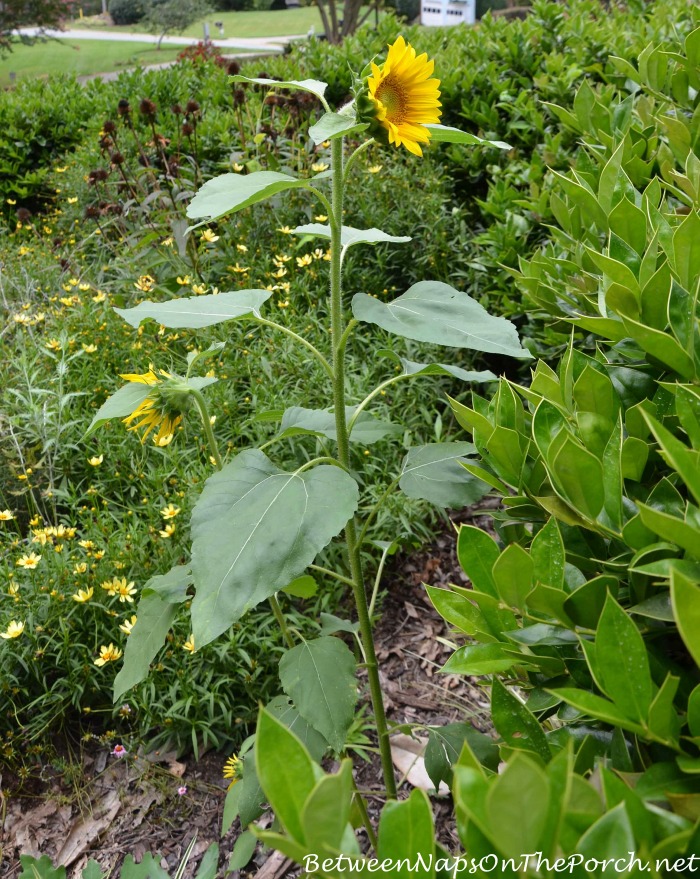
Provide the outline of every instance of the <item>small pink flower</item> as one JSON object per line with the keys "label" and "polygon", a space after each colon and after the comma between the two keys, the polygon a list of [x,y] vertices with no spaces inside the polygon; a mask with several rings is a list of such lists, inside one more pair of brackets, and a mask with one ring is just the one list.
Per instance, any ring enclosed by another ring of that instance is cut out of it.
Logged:
{"label": "small pink flower", "polygon": [[114,748],[112,752],[111,752],[114,757],[120,758],[126,756],[128,752],[126,748],[122,744],[117,744]]}
{"label": "small pink flower", "polygon": [[177,791],[178,796],[183,796],[188,793],[187,792],[187,787],[183,785],[178,788]]}

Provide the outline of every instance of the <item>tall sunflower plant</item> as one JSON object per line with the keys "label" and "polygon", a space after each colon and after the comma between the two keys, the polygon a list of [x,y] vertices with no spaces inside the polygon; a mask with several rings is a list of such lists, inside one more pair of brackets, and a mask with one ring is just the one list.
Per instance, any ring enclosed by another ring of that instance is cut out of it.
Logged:
{"label": "tall sunflower plant", "polygon": [[[123,376],[128,382],[99,409],[88,432],[117,416],[164,447],[170,442],[181,419],[192,407],[199,415],[215,467],[193,509],[191,561],[153,578],[144,588],[115,687],[115,701],[146,676],[180,604],[191,599],[192,648],[203,649],[260,602],[269,602],[288,646],[279,664],[283,695],[261,709],[256,734],[244,748],[227,800],[225,826],[237,816],[246,832],[238,843],[243,852],[255,837],[308,867],[308,858],[326,853],[361,859],[372,849],[383,857],[406,850],[406,844],[434,846],[431,804],[421,790],[399,804],[373,632],[367,574],[361,562],[369,548],[368,529],[380,506],[395,488],[443,506],[460,507],[478,500],[489,487],[461,467],[473,449],[468,443],[438,443],[410,448],[395,479],[362,521],[359,515],[363,444],[401,430],[371,414],[373,400],[394,383],[432,375],[448,375],[469,383],[494,380],[493,373],[401,359],[402,367],[358,401],[347,400],[346,349],[350,337],[368,324],[410,340],[521,358],[530,357],[509,320],[491,315],[464,292],[437,281],[421,281],[387,304],[361,291],[348,301],[343,292],[343,262],[349,248],[364,244],[404,244],[412,239],[375,229],[358,229],[344,223],[344,193],[359,157],[374,143],[421,157],[424,149],[444,142],[500,149],[509,147],[441,124],[440,81],[433,76],[434,63],[398,36],[382,64],[372,63],[355,79],[354,100],[335,112],[325,98],[326,83],[312,79],[280,82],[234,75],[233,81],[312,92],[326,111],[307,132],[314,143],[330,142],[331,168],[305,180],[279,172],[227,173],[205,182],[186,209],[197,228],[290,189],[305,190],[323,209],[329,221],[297,226],[293,234],[329,240],[329,343],[326,352],[261,313],[270,290],[248,289],[141,304],[117,312],[134,327],[151,318],[167,328],[195,330],[229,321],[248,321],[290,336],[307,351],[328,380],[329,409],[306,409],[299,400],[284,412],[280,435],[323,437],[333,443],[334,454],[314,458],[290,473],[280,468],[261,449],[248,449],[225,461],[218,449],[203,389],[214,379],[191,376],[198,362],[212,350],[191,355],[184,378],[150,366],[147,373]],[[337,579],[352,592],[357,618],[310,641],[302,638],[287,624],[278,595],[312,572]],[[367,678],[386,800],[377,831],[356,784],[346,747],[355,713],[360,669]],[[341,534],[345,544],[346,570],[332,571],[315,564],[320,553]],[[261,830],[254,825],[267,802],[277,818],[276,830]],[[312,872],[329,877],[345,872],[339,866],[311,863]],[[328,754],[340,760],[339,771],[326,776],[319,765]],[[387,550],[370,571],[376,591]],[[356,639],[354,652],[337,633]],[[363,847],[354,831],[364,827]]]}

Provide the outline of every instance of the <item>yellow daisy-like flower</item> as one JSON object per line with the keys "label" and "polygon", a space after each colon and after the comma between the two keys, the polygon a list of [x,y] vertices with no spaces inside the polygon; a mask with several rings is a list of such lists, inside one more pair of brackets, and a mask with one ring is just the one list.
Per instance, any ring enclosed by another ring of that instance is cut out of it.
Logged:
{"label": "yellow daisy-like flower", "polygon": [[94,588],[90,586],[87,590],[80,589],[72,595],[73,600],[79,603],[84,603],[89,601],[93,597],[94,593]]}
{"label": "yellow daisy-like flower", "polygon": [[[170,435],[174,434],[176,428],[182,419],[182,414],[167,406],[157,393],[157,389],[164,379],[170,379],[171,375],[163,370],[158,370],[160,375],[156,375],[155,368],[151,366],[146,374],[121,374],[121,377],[129,381],[153,386],[154,391],[140,403],[132,413],[122,420],[129,426],[128,430],[137,430],[145,426],[146,430],[141,438],[144,443],[152,430],[157,430],[155,437],[156,444],[160,445],[162,440]],[[129,424],[136,419],[136,424]]]}
{"label": "yellow daisy-like flower", "polygon": [[103,453],[98,456],[92,456],[88,459],[88,463],[92,466],[97,467],[103,462],[104,458]]}
{"label": "yellow daisy-like flower", "polygon": [[86,344],[88,345],[83,344],[82,347],[83,351],[88,354],[95,353],[97,350],[97,346],[94,344]]}
{"label": "yellow daisy-like flower", "polygon": [[119,625],[119,629],[126,635],[130,635],[133,628],[137,621],[137,615],[132,615],[130,619],[125,620],[124,622]]}
{"label": "yellow daisy-like flower", "polygon": [[222,774],[225,779],[231,779],[229,790],[241,779],[242,769],[242,762],[238,756],[234,755],[230,756],[224,765]]}
{"label": "yellow daisy-like flower", "polygon": [[61,350],[61,342],[53,337],[52,339],[45,343],[45,347],[50,350],[55,350],[53,351]]}
{"label": "yellow daisy-like flower", "polygon": [[100,648],[100,654],[99,658],[94,660],[94,664],[100,668],[109,662],[116,661],[121,658],[122,654],[121,650],[111,643],[107,646],[102,645]]}
{"label": "yellow daisy-like flower", "polygon": [[390,47],[385,63],[380,67],[372,63],[372,73],[367,82],[370,98],[375,106],[376,119],[387,132],[389,143],[399,146],[404,146],[415,155],[422,156],[421,143],[426,144],[430,141],[430,133],[424,126],[438,123],[441,115],[439,80],[432,78],[434,61],[428,61],[427,54],[417,56],[414,48],[400,36]]}
{"label": "yellow daisy-like flower", "polygon": [[9,623],[5,631],[0,633],[0,637],[6,640],[13,639],[21,636],[25,628],[25,623],[14,620],[9,622]]}
{"label": "yellow daisy-like flower", "polygon": [[35,569],[38,565],[41,559],[41,555],[31,552],[20,557],[16,562],[17,566],[27,569]]}
{"label": "yellow daisy-like flower", "polygon": [[165,524],[164,530],[159,530],[160,537],[164,539],[168,539],[174,534],[176,530],[176,526],[171,523]]}
{"label": "yellow daisy-like flower", "polygon": [[139,277],[139,279],[133,284],[137,289],[143,292],[150,292],[154,287],[156,283],[155,279],[149,275],[144,275]]}
{"label": "yellow daisy-like flower", "polygon": [[133,597],[137,592],[133,582],[134,581],[127,583],[126,577],[118,578],[113,578],[114,594],[118,597],[120,602],[125,603],[123,602],[133,603]]}
{"label": "yellow daisy-like flower", "polygon": [[211,229],[205,229],[200,236],[200,240],[207,243],[213,243],[219,240],[219,236],[214,233]]}
{"label": "yellow daisy-like flower", "polygon": [[0,510],[0,521],[9,521],[14,519],[14,514],[8,509]]}
{"label": "yellow daisy-like flower", "polygon": [[174,518],[181,512],[181,509],[171,503],[166,506],[160,510],[160,515],[166,520]]}
{"label": "yellow daisy-like flower", "polygon": [[194,653],[196,649],[195,646],[194,637],[191,633],[188,638],[183,645],[184,650],[190,653]]}

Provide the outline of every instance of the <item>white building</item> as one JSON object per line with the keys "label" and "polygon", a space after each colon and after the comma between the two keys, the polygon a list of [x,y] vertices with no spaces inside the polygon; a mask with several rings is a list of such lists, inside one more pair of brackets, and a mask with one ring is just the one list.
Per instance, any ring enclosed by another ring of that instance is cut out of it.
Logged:
{"label": "white building", "polygon": [[462,23],[471,24],[475,23],[475,14],[476,0],[422,0],[421,9],[421,23],[426,26],[447,26]]}

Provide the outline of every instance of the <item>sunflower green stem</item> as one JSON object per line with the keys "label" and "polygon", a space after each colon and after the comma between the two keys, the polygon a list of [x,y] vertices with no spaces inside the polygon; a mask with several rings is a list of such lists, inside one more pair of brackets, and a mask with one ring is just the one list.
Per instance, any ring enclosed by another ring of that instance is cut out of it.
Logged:
{"label": "sunflower green stem", "polygon": [[[330,289],[331,334],[333,349],[333,398],[339,463],[348,470],[350,461],[348,428],[345,411],[345,364],[344,323],[342,303],[341,238],[343,214],[343,158],[344,138],[338,137],[331,141],[332,183],[332,211],[329,215],[331,235]],[[384,781],[388,798],[395,799],[397,795],[386,716],[364,580],[354,518],[346,526],[345,535],[353,592],[364,650],[372,704],[375,718]]]}
{"label": "sunflower green stem", "polygon": [[287,645],[290,649],[296,647],[295,642],[287,625],[276,594],[273,594],[268,600],[274,616],[278,624],[284,640]]}
{"label": "sunflower green stem", "polygon": [[221,470],[223,466],[223,460],[220,453],[218,445],[213,432],[209,413],[205,398],[200,391],[190,387],[190,393],[193,397],[198,407],[205,435],[210,451],[212,457],[218,470]]}

